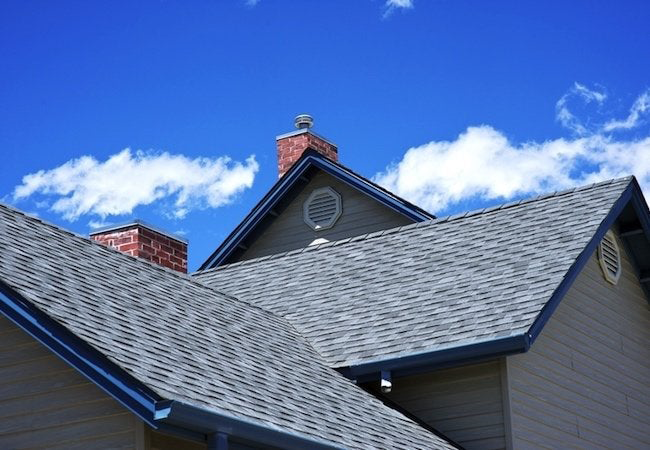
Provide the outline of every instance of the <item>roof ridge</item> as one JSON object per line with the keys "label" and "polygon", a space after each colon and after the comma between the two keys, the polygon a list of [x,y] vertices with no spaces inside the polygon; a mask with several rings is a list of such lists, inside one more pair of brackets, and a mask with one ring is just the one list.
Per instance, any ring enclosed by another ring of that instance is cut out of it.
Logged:
{"label": "roof ridge", "polygon": [[147,260],[130,255],[108,246],[99,243],[93,240],[88,237],[64,228],[61,226],[48,221],[44,220],[39,217],[29,214],[11,205],[1,202],[0,203],[0,207],[4,208],[14,213],[16,213],[30,220],[38,222],[55,230],[76,238],[110,252],[116,254],[129,258],[140,263],[144,263],[151,267],[158,269],[182,278],[192,279],[191,274],[185,274],[180,272],[160,265]]}
{"label": "roof ridge", "polygon": [[417,228],[426,227],[495,212],[540,201],[559,197],[577,192],[623,182],[629,183],[634,178],[633,174],[624,177],[614,178],[576,187],[540,194],[535,196],[474,210],[459,213],[442,217],[365,234],[301,248],[241,261],[191,273],[190,276],[199,276],[213,272],[255,263],[267,260],[281,258],[301,253],[342,245],[353,242],[364,241]]}

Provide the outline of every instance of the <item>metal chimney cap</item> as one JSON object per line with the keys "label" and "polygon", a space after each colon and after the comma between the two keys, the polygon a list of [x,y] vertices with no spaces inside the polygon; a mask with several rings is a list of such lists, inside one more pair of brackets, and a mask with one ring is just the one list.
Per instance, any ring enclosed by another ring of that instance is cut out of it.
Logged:
{"label": "metal chimney cap", "polygon": [[295,117],[294,121],[296,128],[300,129],[311,128],[313,127],[313,123],[314,123],[313,117],[307,114],[302,114]]}

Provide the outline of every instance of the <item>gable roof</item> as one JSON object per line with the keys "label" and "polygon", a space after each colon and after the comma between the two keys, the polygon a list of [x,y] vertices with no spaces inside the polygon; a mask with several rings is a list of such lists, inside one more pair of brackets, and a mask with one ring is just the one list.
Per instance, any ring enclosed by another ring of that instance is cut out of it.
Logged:
{"label": "gable roof", "polygon": [[312,149],[307,149],[300,158],[285,175],[281,177],[269,191],[201,266],[199,270],[203,270],[216,267],[225,263],[238,247],[250,236],[266,225],[265,218],[277,215],[276,208],[291,195],[293,190],[301,189],[308,181],[307,174],[315,168],[323,171],[376,200],[393,210],[407,217],[416,222],[433,219],[435,216],[385,189],[373,182]]}
{"label": "gable roof", "polygon": [[111,250],[7,207],[0,205],[0,310],[11,319],[154,427],[188,427],[201,432],[223,431],[257,437],[268,444],[294,448],[380,447],[389,448],[455,448],[452,444],[416,424],[331,370],[306,340],[285,320],[271,313],[228,296],[189,277]]}
{"label": "gable roof", "polygon": [[[437,365],[483,357],[526,351],[574,277],[605,233],[634,197],[642,215],[649,216],[636,181],[628,177],[477,211],[246,261],[195,274],[198,279],[287,318],[329,363],[353,378],[377,377],[379,370],[409,370],[427,364]],[[646,223],[643,238],[647,245],[649,228]]]}

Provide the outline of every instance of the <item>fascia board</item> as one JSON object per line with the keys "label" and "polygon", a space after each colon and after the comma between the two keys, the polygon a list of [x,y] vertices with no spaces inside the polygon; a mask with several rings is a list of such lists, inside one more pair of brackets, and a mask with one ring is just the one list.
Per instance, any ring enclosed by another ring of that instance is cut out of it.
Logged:
{"label": "fascia board", "polygon": [[310,166],[314,166],[339,179],[394,210],[417,222],[429,220],[434,217],[407,205],[363,180],[344,170],[315,151],[308,151],[303,158],[296,163],[271,189],[267,194],[204,263],[200,266],[199,271],[214,268],[221,264],[237,247],[294,184]]}
{"label": "fascia board", "polygon": [[156,394],[81,339],[37,308],[6,284],[0,280],[0,311],[14,323],[51,351],[76,369],[80,373],[152,427],[156,427],[153,415],[155,403],[161,399]]}

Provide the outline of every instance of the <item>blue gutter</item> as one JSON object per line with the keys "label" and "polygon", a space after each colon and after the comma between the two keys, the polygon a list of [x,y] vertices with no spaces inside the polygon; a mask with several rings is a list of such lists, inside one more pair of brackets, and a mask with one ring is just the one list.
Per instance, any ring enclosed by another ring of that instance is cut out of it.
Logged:
{"label": "blue gutter", "polygon": [[118,366],[57,322],[52,319],[29,302],[5,283],[0,280],[0,311],[19,327],[73,367],[153,428],[157,428],[157,424],[152,419],[155,403],[161,398]]}
{"label": "blue gutter", "polygon": [[203,433],[226,435],[243,440],[285,449],[299,449],[330,450],[342,448],[324,441],[312,438],[298,433],[283,431],[249,420],[235,417],[207,410],[176,401],[164,401],[156,404],[155,420],[162,420],[171,425],[182,427],[191,427]]}
{"label": "blue gutter", "polygon": [[414,221],[419,222],[432,219],[433,216],[399,198],[392,196],[359,177],[352,174],[313,150],[307,150],[301,158],[270,190],[206,261],[200,266],[199,271],[216,267],[226,260],[245,238],[288,191],[310,166],[314,166],[343,181]]}
{"label": "blue gutter", "polygon": [[[14,323],[55,354],[145,422],[149,426],[184,438],[205,441],[205,434],[219,433],[226,434],[246,440],[289,449],[295,448],[332,449],[339,448],[331,444],[292,432],[271,428],[266,425],[210,411],[175,401],[165,400],[62,325],[51,318],[0,279],[0,311]],[[223,444],[223,435],[216,440]]]}
{"label": "blue gutter", "polygon": [[453,365],[458,365],[496,357],[526,352],[530,346],[530,339],[528,335],[517,335],[438,350],[411,354],[394,358],[377,360],[337,369],[343,376],[362,382],[378,380],[382,371],[391,371],[393,377],[411,375]]}
{"label": "blue gutter", "polygon": [[634,177],[628,186],[616,201],[597,229],[592,238],[576,259],[550,298],[525,334],[497,339],[434,351],[413,354],[387,359],[381,359],[336,369],[347,378],[363,382],[380,380],[381,371],[390,371],[394,377],[411,375],[450,366],[455,366],[514,354],[527,352],[571,286],[586,264],[605,234],[613,225],[626,206],[631,202],[640,221],[646,237],[650,242],[650,214],[637,181]]}

